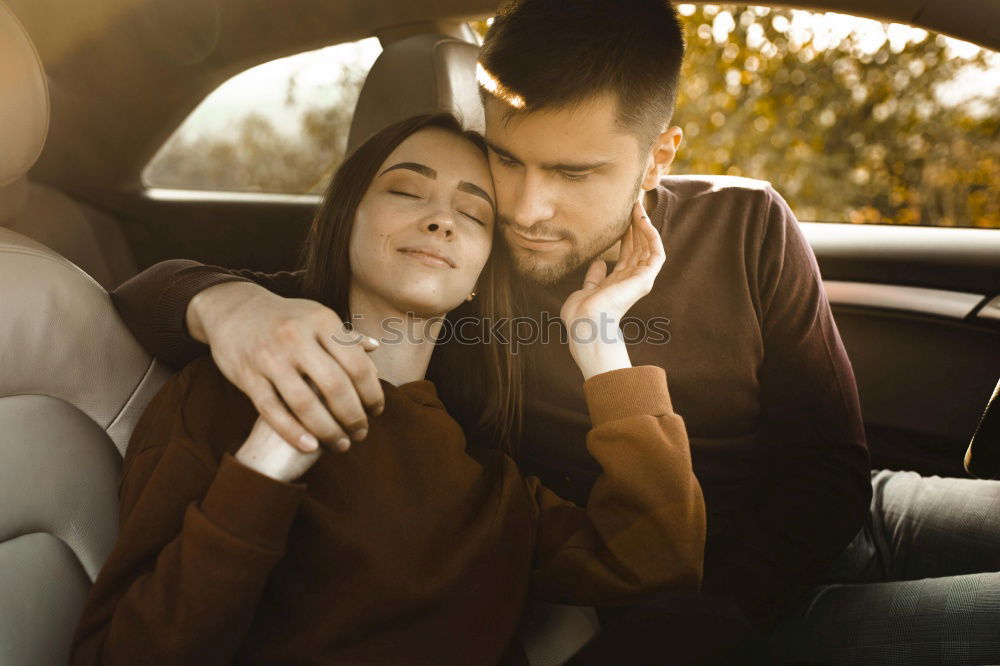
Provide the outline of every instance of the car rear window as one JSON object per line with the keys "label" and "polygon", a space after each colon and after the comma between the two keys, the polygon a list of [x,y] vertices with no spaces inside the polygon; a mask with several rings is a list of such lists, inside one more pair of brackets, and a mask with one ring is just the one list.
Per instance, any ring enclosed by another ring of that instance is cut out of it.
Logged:
{"label": "car rear window", "polygon": [[294,194],[320,194],[342,160],[354,110],[364,79],[381,50],[378,40],[371,38],[290,56],[259,65],[232,77],[203,100],[165,143],[142,172],[146,187],[175,189]]}

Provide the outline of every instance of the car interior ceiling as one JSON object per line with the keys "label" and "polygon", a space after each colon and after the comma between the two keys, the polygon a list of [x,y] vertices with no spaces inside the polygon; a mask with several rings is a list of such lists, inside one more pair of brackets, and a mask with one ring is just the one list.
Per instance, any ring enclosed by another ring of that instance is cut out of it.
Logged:
{"label": "car interior ceiling", "polygon": [[[138,414],[170,372],[149,358],[121,325],[103,291],[79,275],[67,257],[107,289],[162,258],[185,257],[227,266],[274,270],[292,267],[315,205],[307,200],[156,200],[145,195],[139,175],[146,162],[192,108],[220,82],[250,66],[289,53],[375,34],[383,38],[384,85],[407,81],[434,108],[469,109],[476,99],[436,85],[435,71],[456,71],[471,85],[474,37],[460,17],[488,15],[496,2],[466,1],[347,3],[314,0],[298,3],[295,16],[283,16],[265,2],[182,3],[185,12],[164,12],[164,3],[118,0],[93,6],[58,0],[8,0],[8,4],[35,41],[46,70],[52,112],[46,146],[29,177],[0,190],[0,283],[6,321],[27,322],[32,346],[4,353],[4,389],[0,417],[9,436],[7,475],[0,484],[1,525],[27,521],[45,526],[32,536],[0,543],[0,560],[24,573],[12,598],[33,598],[37,620],[0,621],[9,640],[60,649],[43,634],[70,626],[114,534],[78,516],[113,513],[120,456]],[[1000,233],[988,230],[942,246],[932,229],[911,233],[908,245],[876,229],[856,229],[850,235],[806,225],[825,279],[836,287],[894,285],[978,297],[955,317],[861,305],[851,298],[831,299],[836,319],[856,373],[875,465],[961,477],[964,450],[1000,371],[1000,321],[978,317],[987,299],[1000,293]],[[982,16],[1000,14],[1000,6],[969,0],[948,3],[912,0],[879,9],[897,20],[917,19],[925,25],[1000,49],[1000,36]],[[444,39],[449,45],[420,72],[404,68],[418,62],[407,49],[425,50]],[[796,4],[870,15],[866,2],[796,2]],[[22,490],[39,479],[60,490],[51,502],[39,503]],[[373,115],[358,113],[358,134]],[[976,15],[975,26],[955,23]],[[53,453],[39,458],[27,453],[40,450]],[[0,603],[0,616],[13,611]]]}

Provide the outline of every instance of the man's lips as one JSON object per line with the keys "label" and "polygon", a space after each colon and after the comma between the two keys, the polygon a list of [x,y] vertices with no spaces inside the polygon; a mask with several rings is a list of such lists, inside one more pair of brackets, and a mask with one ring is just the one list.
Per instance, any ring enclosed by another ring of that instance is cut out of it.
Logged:
{"label": "man's lips", "polygon": [[429,265],[451,268],[456,268],[455,262],[448,256],[432,248],[426,247],[406,247],[397,249],[400,252],[421,260],[425,263]]}
{"label": "man's lips", "polygon": [[551,249],[563,240],[562,238],[535,238],[526,236],[508,226],[507,230],[514,243],[526,249],[537,251],[543,251]]}

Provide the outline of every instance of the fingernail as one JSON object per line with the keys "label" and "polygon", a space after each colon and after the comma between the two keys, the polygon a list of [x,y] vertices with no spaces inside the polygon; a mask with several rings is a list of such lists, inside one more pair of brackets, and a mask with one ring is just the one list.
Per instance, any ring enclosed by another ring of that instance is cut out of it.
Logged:
{"label": "fingernail", "polygon": [[368,428],[361,428],[353,432],[352,436],[354,440],[359,441],[363,440],[367,436],[368,432]]}
{"label": "fingernail", "polygon": [[317,439],[313,435],[309,434],[302,434],[299,439],[300,444],[306,449],[310,451],[316,450],[319,444]]}
{"label": "fingernail", "polygon": [[349,439],[345,437],[340,439],[336,442],[336,446],[339,451],[343,452],[349,449],[351,444]]}
{"label": "fingernail", "polygon": [[380,344],[378,340],[370,336],[366,336],[370,344],[374,346],[378,347],[379,345]]}
{"label": "fingernail", "polygon": [[384,410],[384,403],[379,405],[373,410],[373,415],[376,416],[380,415]]}

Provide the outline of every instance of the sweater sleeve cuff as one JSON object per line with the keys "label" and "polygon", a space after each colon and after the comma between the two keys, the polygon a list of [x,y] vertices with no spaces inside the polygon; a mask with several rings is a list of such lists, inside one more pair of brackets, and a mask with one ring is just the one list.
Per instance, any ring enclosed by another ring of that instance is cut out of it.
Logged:
{"label": "sweater sleeve cuff", "polygon": [[305,484],[285,483],[262,474],[238,462],[230,453],[226,451],[214,479],[201,503],[202,512],[219,527],[236,537],[264,548],[283,551],[288,532],[306,490]]}
{"label": "sweater sleeve cuff", "polygon": [[592,422],[595,427],[604,423],[635,416],[648,415],[657,416],[672,413],[672,406],[667,384],[665,370],[660,367],[647,365],[610,371],[593,376],[584,383],[584,390]]}
{"label": "sweater sleeve cuff", "polygon": [[186,326],[187,308],[192,298],[200,292],[212,286],[223,283],[240,281],[251,282],[250,280],[213,266],[195,265],[181,270],[161,295],[156,312],[156,327],[161,333],[165,342],[171,340],[180,340],[188,344],[203,344],[190,336]]}

